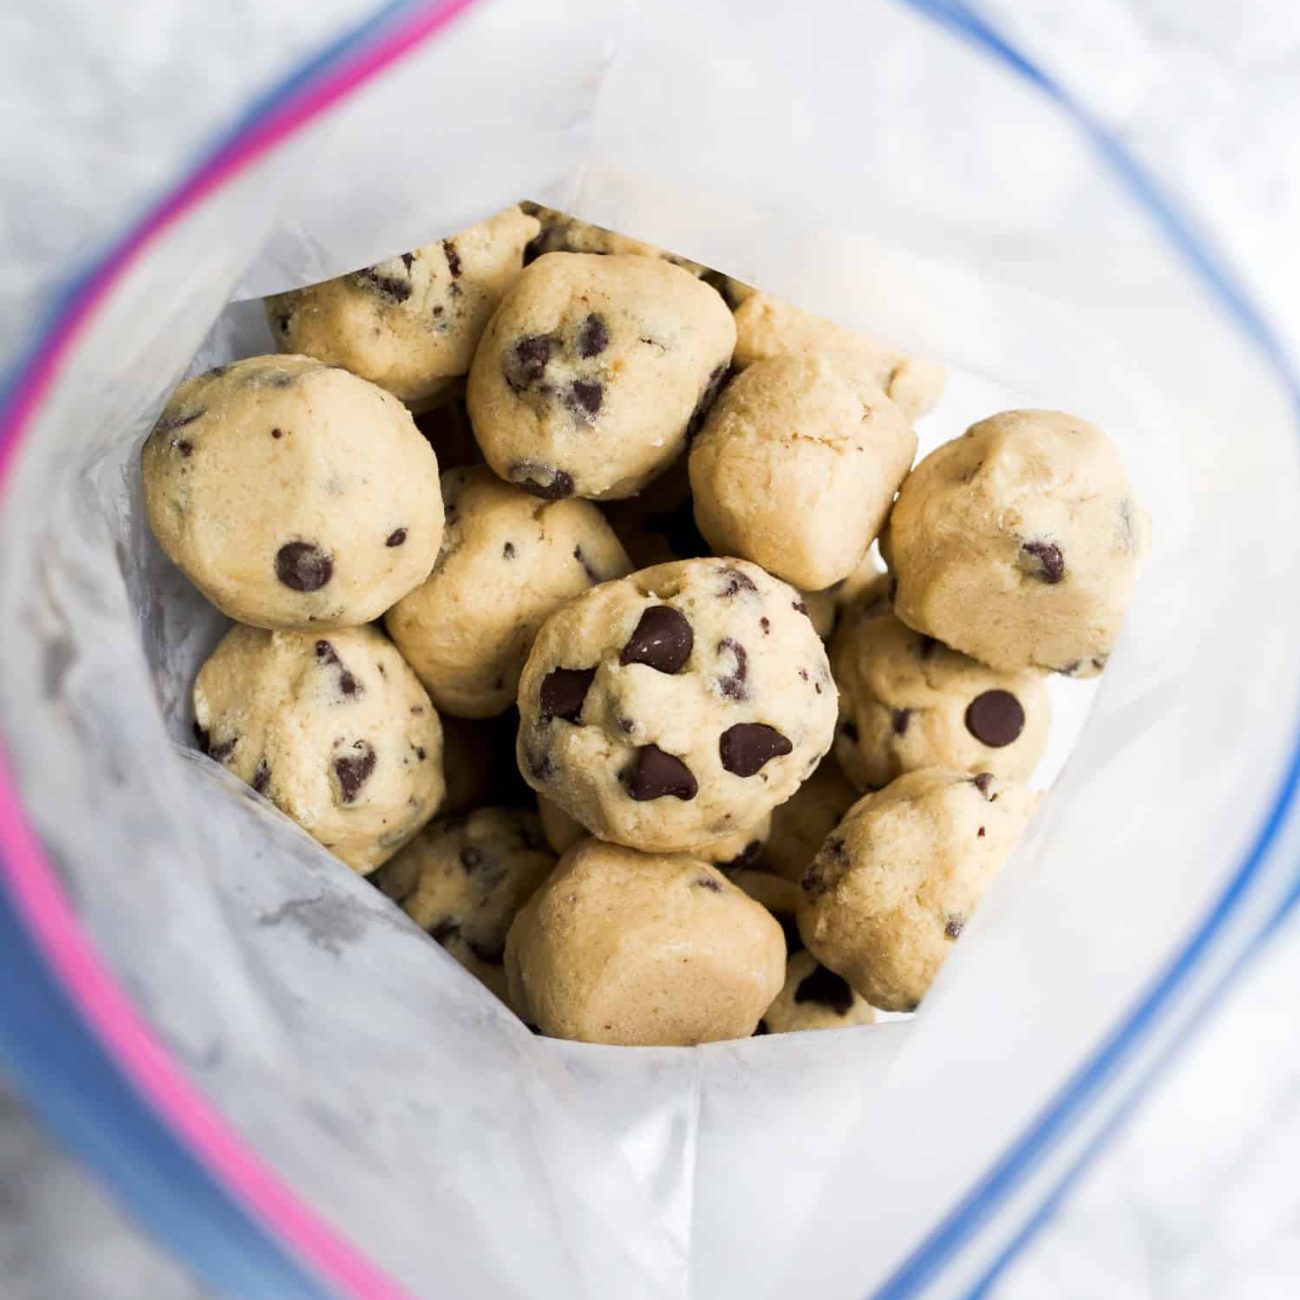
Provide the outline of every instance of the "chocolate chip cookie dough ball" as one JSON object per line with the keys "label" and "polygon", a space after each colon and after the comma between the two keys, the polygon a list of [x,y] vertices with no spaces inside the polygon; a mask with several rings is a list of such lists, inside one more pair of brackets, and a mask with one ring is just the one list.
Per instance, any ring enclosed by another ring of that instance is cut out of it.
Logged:
{"label": "chocolate chip cookie dough ball", "polygon": [[690,452],[689,467],[696,521],[715,553],[743,556],[799,587],[818,591],[849,576],[860,564],[880,530],[916,452],[917,438],[906,418],[871,379],[816,355],[775,357],[754,362],[728,385],[713,405]]}
{"label": "chocolate chip cookie dough ball", "polygon": [[1148,519],[1129,486],[1118,453],[1104,434],[1090,423],[1059,411],[1009,411],[981,421],[925,458],[904,484],[881,547],[898,584],[893,608],[905,623],[993,667],[1006,670],[1033,669],[1091,677],[1104,667],[1131,595],[1148,541]]}
{"label": "chocolate chip cookie dough ball", "polygon": [[488,463],[503,478],[545,498],[619,498],[637,492],[671,464],[684,447],[694,412],[705,409],[725,376],[735,336],[733,319],[717,292],[680,268],[653,258],[555,253],[543,256],[525,270],[507,294],[484,335],[469,376],[468,403],[474,430]]}
{"label": "chocolate chip cookie dough ball", "polygon": [[511,808],[483,807],[464,817],[440,818],[431,823],[376,876],[376,884],[422,928],[501,999],[509,1002],[503,959],[507,932],[519,909],[547,877],[556,860],[542,836],[540,823],[534,813]]}
{"label": "chocolate chip cookie dough ball", "polygon": [[774,810],[769,835],[758,858],[761,866],[791,881],[798,882],[812,861],[825,838],[861,795],[846,779],[834,755],[828,755],[791,798]]}
{"label": "chocolate chip cookie dough ball", "polygon": [[737,333],[734,364],[740,370],[766,357],[822,355],[842,366],[850,373],[870,377],[910,420],[918,419],[936,406],[944,389],[945,373],[941,366],[906,354],[867,336],[822,319],[755,290],[742,298],[735,310]]}
{"label": "chocolate chip cookie dough ball", "polygon": [[420,406],[433,398],[456,376],[466,373],[485,325],[506,290],[521,270],[524,247],[540,229],[538,221],[514,206],[453,236],[342,277],[267,298],[265,309],[280,350],[307,354],[373,381],[410,404]]}
{"label": "chocolate chip cookie dough ball", "polygon": [[545,502],[499,480],[484,466],[449,471],[441,481],[447,519],[440,553],[429,579],[388,611],[386,628],[441,710],[465,717],[487,717],[503,712],[515,701],[520,671],[539,627],[551,613],[595,584],[625,575],[631,567],[619,542],[597,507],[583,500]]}
{"label": "chocolate chip cookie dough ball", "polygon": [[1019,783],[1000,782],[988,772],[972,776],[936,767],[909,773],[857,803],[827,839],[804,878],[798,919],[801,935],[814,957],[844,978],[869,1003],[882,1010],[907,1011],[917,1006],[985,891],[1022,836],[1038,798]]}
{"label": "chocolate chip cookie dough ball", "polygon": [[525,202],[521,207],[535,215],[541,224],[541,230],[529,244],[525,254],[525,261],[529,263],[546,253],[559,252],[611,255],[636,255],[663,259],[675,263],[697,276],[705,270],[700,265],[638,239],[587,222],[557,210]]}
{"label": "chocolate chip cookie dough ball", "polygon": [[214,605],[238,621],[268,628],[333,628],[365,624],[426,579],[438,551],[443,525],[436,458],[403,406],[388,393],[346,372],[305,357],[258,357],[219,367],[180,385],[143,446],[142,463],[145,500],[150,524],[163,550]]}
{"label": "chocolate chip cookie dough ball", "polygon": [[327,636],[235,626],[226,634],[199,672],[194,689],[196,729],[206,752],[266,797],[342,861],[363,874],[380,865],[413,836],[435,812],[444,793],[441,722],[418,681],[389,640],[372,628],[339,629]]}
{"label": "chocolate chip cookie dough ball", "polygon": [[519,764],[527,782],[602,839],[652,851],[698,848],[757,821],[792,794],[830,746],[836,705],[825,652],[792,589],[744,560],[701,559],[659,566],[595,588],[551,616],[538,635],[520,682]]}
{"label": "chocolate chip cookie dough ball", "polygon": [[839,1028],[875,1022],[876,1011],[854,991],[843,978],[819,964],[811,954],[805,950],[793,953],[788,959],[785,983],[780,992],[765,1012],[756,1030],[759,1034],[794,1032]]}
{"label": "chocolate chip cookie dough ball", "polygon": [[748,1036],[780,989],[784,978],[785,946],[780,927],[767,912],[706,863],[685,855],[651,856],[588,838],[567,852],[549,878],[518,913],[506,942],[506,966],[512,1000],[520,1015],[547,1035],[581,1041],[628,1045],[685,1045]]}
{"label": "chocolate chip cookie dough ball", "polygon": [[1007,780],[1028,780],[1047,746],[1050,710],[1046,678],[1035,670],[997,671],[905,626],[893,613],[888,598],[889,579],[882,577],[844,617],[831,645],[832,670],[839,689],[840,718],[834,751],[844,772],[861,789],[879,789],[903,773],[923,767],[942,766],[968,772],[987,771]]}

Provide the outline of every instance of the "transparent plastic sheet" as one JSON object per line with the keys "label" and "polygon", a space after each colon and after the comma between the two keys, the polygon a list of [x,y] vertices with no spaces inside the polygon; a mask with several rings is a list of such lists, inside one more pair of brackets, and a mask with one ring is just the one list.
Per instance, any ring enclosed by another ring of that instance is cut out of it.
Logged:
{"label": "transparent plastic sheet", "polygon": [[[629,5],[609,16],[499,0],[475,6],[453,27],[175,225],[124,278],[85,333],[28,435],[0,515],[0,731],[26,807],[92,939],[164,1042],[247,1142],[312,1206],[414,1294],[670,1296],[859,1295],[878,1285],[1007,1149],[1157,976],[1252,850],[1294,745],[1300,612],[1293,598],[1300,471],[1288,397],[1238,327],[1058,108],[983,52],[894,2],[789,13],[728,3]],[[155,550],[139,509],[137,446],[168,390],[188,366],[267,346],[255,305],[224,302],[337,273],[453,231],[524,193],[640,236],[950,363],[957,382],[924,431],[933,442],[1010,399],[1075,409],[1112,431],[1156,520],[1156,544],[1139,597],[1080,739],[1033,830],[913,1021],[841,1033],[767,1038],[685,1051],[613,1050],[537,1040],[380,897],[187,745],[189,680],[221,624]],[[1199,968],[1147,1035],[1154,1052],[1287,890],[1288,874],[1260,869]],[[1046,1156],[987,1213],[983,1241],[956,1240],[941,1289],[976,1279],[1052,1172]],[[1126,48],[1130,70],[1159,52]]]}

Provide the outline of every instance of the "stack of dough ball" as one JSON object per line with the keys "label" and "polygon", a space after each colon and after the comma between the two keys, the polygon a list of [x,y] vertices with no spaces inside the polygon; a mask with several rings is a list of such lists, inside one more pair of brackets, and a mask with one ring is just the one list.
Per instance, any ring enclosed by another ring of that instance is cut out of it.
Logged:
{"label": "stack of dough ball", "polygon": [[934,363],[909,356],[870,337],[824,320],[760,292],[751,291],[739,296],[735,312],[737,334],[734,363],[738,370],[772,357],[822,355],[850,374],[866,377],[887,394],[910,421],[928,413],[938,402],[945,384],[945,370]]}
{"label": "stack of dough ball", "polygon": [[336,279],[266,298],[266,309],[277,344],[282,350],[306,354],[370,380],[414,406],[429,403],[455,377],[466,373],[487,321],[522,268],[524,248],[540,229],[539,222],[515,206],[455,235]]}
{"label": "stack of dough ball", "polygon": [[520,275],[491,320],[472,363],[467,392],[469,413],[486,460],[500,476],[550,500],[564,497],[617,498],[634,494],[667,468],[684,448],[694,413],[705,409],[725,376],[736,336],[732,316],[716,291],[681,268],[656,258],[555,253],[542,256]]}
{"label": "stack of dough ball", "polygon": [[555,855],[547,848],[536,813],[509,808],[482,807],[465,816],[440,818],[431,823],[392,860],[375,879],[380,888],[467,969],[504,1001],[509,1001],[503,961],[507,933],[518,911],[547,877],[555,863]]}
{"label": "stack of dough ball", "polygon": [[782,987],[785,973],[785,942],[777,921],[714,868],[688,855],[651,856],[588,838],[569,850],[543,885],[517,915],[506,944],[506,967],[512,1001],[522,1016],[546,1034],[586,1042],[658,1046],[685,1045],[749,1035]]}
{"label": "stack of dough ball", "polygon": [[856,993],[843,978],[818,963],[811,953],[805,950],[792,953],[787,960],[786,978],[781,991],[764,1013],[756,1032],[763,1034],[831,1029],[873,1023],[876,1018],[876,1010]]}
{"label": "stack of dough ball", "polygon": [[1007,780],[1027,780],[1047,745],[1050,710],[1045,676],[1032,670],[1002,671],[989,668],[904,625],[890,609],[887,578],[881,578],[843,618],[831,647],[832,670],[839,689],[840,720],[834,750],[844,771],[860,789],[879,789],[903,773],[923,767],[942,766],[973,773],[987,771]]}
{"label": "stack of dough ball", "polygon": [[631,566],[621,545],[595,504],[579,500],[544,502],[496,478],[486,466],[450,470],[441,480],[447,520],[440,553],[429,579],[387,611],[386,629],[423,682],[440,711],[477,719],[501,713],[515,702],[520,672],[538,629],[550,614],[595,584],[627,574]]}
{"label": "stack of dough ball", "polygon": [[774,810],[769,834],[759,857],[761,866],[795,883],[800,880],[826,837],[861,794],[845,777],[834,755],[828,755],[789,800]]}
{"label": "stack of dough ball", "polygon": [[266,797],[350,867],[365,874],[381,864],[413,836],[435,812],[444,791],[440,721],[416,677],[387,638],[370,627],[342,629],[323,635],[235,626],[227,633],[199,672],[194,691],[196,726],[209,754]]}
{"label": "stack of dough ball", "polygon": [[526,248],[525,261],[530,262],[547,253],[558,252],[610,255],[636,255],[663,259],[681,266],[697,276],[704,272],[702,266],[641,240],[587,222],[551,208],[528,203],[521,205],[539,220],[542,229]]}
{"label": "stack of dough ball", "polygon": [[979,901],[1021,837],[1038,798],[1018,782],[1001,782],[987,772],[973,776],[941,768],[928,768],[909,773],[859,801],[827,839],[804,878],[798,916],[799,930],[808,948],[819,961],[843,977],[868,1003],[883,1010],[910,1011],[919,1003]]}
{"label": "stack of dough ball", "polygon": [[1091,676],[1104,667],[1132,591],[1148,540],[1148,518],[1132,494],[1116,449],[1098,428],[1076,417],[1055,411],[1008,411],[981,421],[925,458],[904,483],[881,547],[897,583],[894,610],[905,623],[997,669],[1055,671],[1078,676]]}
{"label": "stack of dough ball", "polygon": [[897,490],[912,463],[918,441],[907,419],[871,378],[818,355],[792,355],[756,361],[735,378],[714,403],[691,450],[689,468],[697,524],[716,553],[746,557],[800,588],[820,590],[846,578],[859,566],[886,519]]}
{"label": "stack of dough ball", "polygon": [[436,458],[403,406],[389,394],[360,378],[306,357],[256,357],[217,368],[184,383],[174,392],[143,448],[142,465],[146,507],[152,529],[164,551],[212,603],[235,620],[267,628],[331,628],[360,625],[374,619],[428,576],[441,541],[443,518]]}
{"label": "stack of dough ball", "polygon": [[831,745],[836,698],[824,649],[792,588],[742,560],[700,559],[655,567],[593,589],[552,615],[540,631],[520,680],[519,762],[529,784],[602,839],[650,851],[695,850],[739,829],[751,827],[795,791]]}

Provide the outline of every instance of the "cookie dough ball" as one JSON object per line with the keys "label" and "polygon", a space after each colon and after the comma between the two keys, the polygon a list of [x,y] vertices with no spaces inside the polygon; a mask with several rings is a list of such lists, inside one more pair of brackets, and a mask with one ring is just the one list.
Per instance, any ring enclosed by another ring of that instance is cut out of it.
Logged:
{"label": "cookie dough ball", "polygon": [[512,808],[483,807],[464,817],[440,818],[431,823],[378,874],[375,882],[422,928],[501,999],[509,1002],[503,962],[506,935],[517,912],[547,877],[556,859],[545,843],[536,814]]}
{"label": "cookie dough ball", "polygon": [[650,851],[697,849],[739,829],[751,827],[793,792],[830,746],[836,701],[824,649],[792,589],[744,560],[701,559],[659,566],[595,588],[550,617],[538,636],[520,682],[519,764],[526,781],[600,838]]}
{"label": "cookie dough ball", "polygon": [[863,797],[827,839],[803,880],[798,922],[806,946],[820,962],[839,974],[869,1003],[885,1011],[914,1010],[989,885],[1020,839],[1038,798],[1017,782],[1000,782],[988,772],[972,776],[937,767],[907,773],[879,792]]}
{"label": "cookie dough ball", "polygon": [[448,816],[490,805],[530,807],[534,798],[519,774],[515,760],[515,739],[518,728],[518,715],[513,709],[493,719],[473,720],[443,715],[445,795],[439,809],[440,815]]}
{"label": "cookie dough ball", "polygon": [[760,360],[785,355],[823,355],[844,368],[847,373],[868,377],[894,402],[909,420],[918,419],[936,406],[944,389],[945,373],[941,366],[906,354],[867,336],[817,317],[758,291],[743,297],[735,310],[737,333],[734,364],[740,370]]}
{"label": "cookie dough ball", "polygon": [[530,262],[546,253],[559,252],[610,255],[636,255],[663,259],[675,263],[697,276],[703,273],[704,267],[641,240],[586,222],[557,210],[526,202],[523,207],[534,214],[541,224],[541,230],[529,244],[525,254],[525,261]]}
{"label": "cookie dough ball", "polygon": [[214,369],[179,386],[145,443],[142,455],[144,493],[149,522],[163,550],[214,605],[238,621],[266,628],[331,628],[360,625],[372,620],[429,576],[444,527],[436,457],[403,406],[392,396],[361,379],[306,357],[257,357]]}
{"label": "cookie dough ball", "polygon": [[773,811],[770,833],[759,857],[760,865],[791,881],[798,882],[812,861],[825,838],[860,796],[860,792],[849,783],[833,755],[828,755],[791,798]]}
{"label": "cookie dough ball", "polygon": [[1103,669],[1131,595],[1148,541],[1148,519],[1132,492],[1116,449],[1099,428],[1058,411],[1008,411],[980,422],[927,456],[905,483],[881,547],[898,584],[893,607],[903,622],[993,667],[1012,671],[1027,668],[1090,677]]}
{"label": "cookie dough ball", "polygon": [[651,856],[588,838],[567,852],[550,877],[519,912],[506,943],[506,966],[512,999],[520,1014],[547,1035],[588,1042],[657,1046],[686,1045],[750,1035],[784,979],[785,947],[780,927],[766,911],[705,862],[686,855]]}
{"label": "cookie dough ball", "polygon": [[1051,715],[1046,679],[1034,670],[997,671],[905,626],[894,614],[888,600],[888,578],[882,578],[845,616],[831,646],[832,671],[839,689],[840,718],[834,750],[843,770],[860,789],[879,789],[904,772],[937,765],[968,772],[988,771],[1007,780],[1028,780],[1046,746]]}
{"label": "cookie dough ball", "polygon": [[441,710],[460,716],[487,717],[503,712],[515,701],[520,671],[539,627],[551,613],[595,584],[625,575],[631,567],[625,553],[597,506],[583,500],[542,502],[520,489],[501,482],[484,466],[449,471],[441,481],[447,521],[438,560],[428,580],[388,610],[386,628]]}
{"label": "cookie dough ball", "polygon": [[859,566],[883,524],[916,451],[917,437],[901,412],[872,381],[816,356],[777,356],[754,363],[733,380],[714,403],[690,452],[689,471],[697,524],[715,553],[741,555],[801,588],[819,590],[845,578]]}
{"label": "cookie dough ball", "polygon": [[765,1012],[756,1030],[759,1034],[820,1030],[872,1023],[876,1017],[875,1009],[853,991],[844,979],[820,964],[805,950],[795,952],[788,958],[785,982],[780,992]]}
{"label": "cookie dough ball", "polygon": [[347,865],[365,874],[384,862],[416,833],[436,811],[444,791],[441,723],[420,683],[389,640],[373,628],[340,629],[326,636],[236,626],[228,632],[199,671],[194,690],[197,735],[208,753],[266,797]]}
{"label": "cookie dough ball", "polygon": [[453,236],[342,277],[266,299],[267,315],[280,349],[309,355],[368,379],[415,406],[437,396],[453,377],[466,373],[483,330],[502,296],[521,270],[524,247],[540,229],[538,221],[514,206]]}
{"label": "cookie dough ball", "polygon": [[468,405],[474,429],[488,463],[503,478],[551,500],[564,497],[619,498],[637,492],[671,464],[684,447],[694,412],[706,408],[717,385],[725,378],[735,335],[733,319],[716,291],[673,264],[651,258],[556,253],[544,255],[523,272],[492,319],[475,356],[468,384]]}

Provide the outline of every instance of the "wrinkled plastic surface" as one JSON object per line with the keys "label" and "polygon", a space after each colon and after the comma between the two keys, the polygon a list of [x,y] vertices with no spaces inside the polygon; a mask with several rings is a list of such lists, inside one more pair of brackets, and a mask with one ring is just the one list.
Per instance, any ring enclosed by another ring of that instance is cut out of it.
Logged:
{"label": "wrinkled plastic surface", "polygon": [[[490,0],[311,132],[208,201],[133,270],[84,337],[23,451],[0,518],[0,727],[27,807],[93,939],[166,1043],[252,1146],[337,1227],[418,1295],[853,1296],[878,1284],[1019,1132],[1179,946],[1254,839],[1295,736],[1300,605],[1294,601],[1300,468],[1286,395],[1234,324],[1055,106],[987,57],[896,2],[781,10],[722,1],[633,5],[611,12]],[[222,626],[152,544],[140,505],[137,449],[168,390],[187,369],[255,346],[257,305],[225,302],[338,273],[451,232],[526,194],[647,239],[949,363],[958,381],[925,430],[934,442],[1012,398],[1076,410],[1113,432],[1156,522],[1155,545],[1138,598],[1084,729],[1029,838],[964,936],[919,1016],[907,1023],[667,1051],[602,1049],[536,1039],[381,897],[215,765],[187,750],[191,674]],[[1118,35],[1110,111],[1159,142],[1161,119],[1139,93],[1167,49]],[[236,99],[233,41],[205,61],[221,106]],[[195,125],[189,108],[169,136],[162,115],[148,126],[177,166]],[[107,185],[106,207],[125,211],[128,190]]]}

